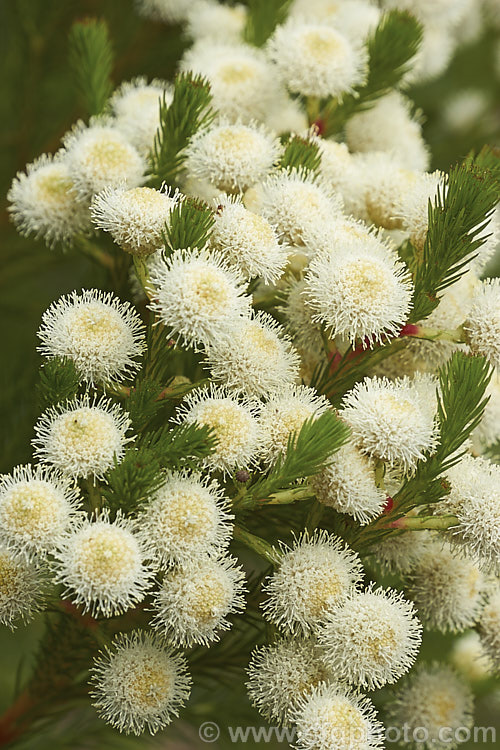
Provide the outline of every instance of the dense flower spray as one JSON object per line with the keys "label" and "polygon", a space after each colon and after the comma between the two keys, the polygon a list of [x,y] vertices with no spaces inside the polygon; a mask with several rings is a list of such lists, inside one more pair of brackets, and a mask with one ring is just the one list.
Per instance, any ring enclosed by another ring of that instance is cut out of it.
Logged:
{"label": "dense flower spray", "polygon": [[[26,696],[0,721],[0,738],[36,728],[43,714],[68,709],[62,727],[72,722],[73,704],[89,694],[98,717],[121,733],[154,734],[174,721],[212,721],[219,708],[237,725],[226,684],[240,707],[250,702],[265,720],[290,732],[295,750],[379,750],[386,725],[427,730],[416,750],[445,750],[440,728],[469,728],[473,720],[470,681],[485,687],[500,664],[500,524],[499,429],[500,291],[498,279],[482,278],[499,241],[498,153],[486,148],[446,172],[428,170],[435,157],[424,140],[423,117],[411,101],[411,81],[423,84],[444,69],[479,3],[418,0],[301,0],[226,4],[210,0],[137,0],[137,9],[153,23],[182,25],[184,44],[175,80],[136,78],[113,87],[110,76],[112,52],[104,27],[96,22],[77,24],[72,36],[81,90],[93,106],[63,138],[57,154],[40,156],[14,178],[9,193],[11,219],[21,233],[87,256],[100,266],[93,288],[68,290],[43,313],[38,333],[41,368],[32,460],[0,477],[0,624],[12,629],[46,611],[47,630]],[[419,653],[424,630],[459,635],[449,653],[453,665],[424,663]]]}

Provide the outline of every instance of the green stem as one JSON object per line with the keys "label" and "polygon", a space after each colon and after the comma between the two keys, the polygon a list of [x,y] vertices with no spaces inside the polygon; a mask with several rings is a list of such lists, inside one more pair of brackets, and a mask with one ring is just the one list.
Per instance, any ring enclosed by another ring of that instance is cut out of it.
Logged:
{"label": "green stem", "polygon": [[310,532],[314,532],[320,522],[325,510],[325,506],[317,500],[314,500],[310,508],[307,516],[305,525],[307,530]]}
{"label": "green stem", "polygon": [[415,332],[407,335],[417,338],[433,341],[447,341],[455,343],[465,343],[463,326],[459,326],[458,328],[452,330],[427,328],[422,326],[415,326]]}
{"label": "green stem", "polygon": [[307,98],[306,107],[309,123],[310,126],[317,121],[319,117],[320,111],[320,101],[318,97],[311,96]]}
{"label": "green stem", "polygon": [[375,467],[375,482],[377,487],[383,490],[385,489],[385,484],[384,480],[385,474],[385,470],[386,468],[384,462],[377,459]]}
{"label": "green stem", "polygon": [[292,504],[297,501],[308,499],[314,496],[313,492],[307,485],[286,490],[280,490],[263,498],[254,498],[251,494],[247,494],[247,488],[242,488],[233,500],[233,510],[244,510],[255,509],[270,505],[283,505]]}
{"label": "green stem", "polygon": [[88,498],[90,507],[92,511],[100,510],[102,506],[102,497],[98,485],[93,483],[92,479],[86,479],[85,484],[88,494]]}
{"label": "green stem", "polygon": [[389,526],[393,528],[408,530],[424,530],[428,529],[435,530],[444,530],[456,525],[457,525],[458,521],[457,517],[452,515],[446,515],[444,516],[404,516],[390,523]]}
{"label": "green stem", "polygon": [[234,526],[234,538],[239,541],[265,559],[273,565],[275,565],[279,562],[280,556],[279,551],[272,547],[269,543],[257,536],[252,534],[245,529],[239,526]]}
{"label": "green stem", "polygon": [[135,271],[139,281],[147,297],[150,299],[152,298],[150,281],[149,272],[145,260],[135,255],[134,254],[133,259]]}
{"label": "green stem", "polygon": [[97,245],[93,243],[84,237],[80,237],[75,240],[75,247],[83,254],[95,261],[108,270],[112,272],[115,268],[115,261],[111,256]]}

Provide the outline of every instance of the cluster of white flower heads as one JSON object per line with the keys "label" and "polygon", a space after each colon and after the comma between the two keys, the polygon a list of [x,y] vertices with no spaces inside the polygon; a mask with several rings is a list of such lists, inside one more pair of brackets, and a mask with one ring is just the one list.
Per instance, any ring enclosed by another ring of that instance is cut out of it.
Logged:
{"label": "cluster of white flower heads", "polygon": [[[92,629],[103,647],[91,670],[91,695],[98,715],[121,733],[157,733],[177,716],[191,694],[189,667],[209,678],[214,667],[203,651],[214,646],[215,667],[233,674],[247,666],[247,694],[255,709],[272,724],[291,730],[294,750],[380,750],[384,732],[368,692],[386,713],[387,725],[414,731],[414,750],[454,750],[459,732],[472,726],[472,682],[482,687],[500,667],[500,468],[495,460],[500,433],[500,281],[484,277],[500,243],[500,208],[492,208],[468,233],[478,247],[431,284],[433,253],[444,263],[430,205],[452,211],[454,181],[441,171],[429,171],[433,158],[423,136],[424,117],[407,95],[411,83],[423,83],[445,70],[457,46],[475,40],[484,22],[479,0],[298,0],[287,3],[221,3],[215,0],[135,0],[140,13],[155,23],[181,24],[186,46],[177,69],[204,77],[210,88],[210,105],[184,123],[178,119],[178,83],[140,77],[119,84],[99,116],[75,123],[55,155],[42,155],[15,176],[8,194],[10,216],[20,233],[44,239],[49,247],[71,245],[102,265],[118,294],[91,289],[65,294],[44,312],[38,334],[45,363],[40,392],[47,406],[34,427],[34,461],[0,477],[0,624],[10,628],[30,620],[59,594],[63,601],[57,612]],[[410,11],[422,24],[423,42],[397,88],[379,87],[375,29],[390,29],[388,11]],[[494,371],[482,420],[472,419],[460,430],[461,409],[447,410],[443,367],[452,355],[464,364],[486,359]],[[481,91],[446,100],[444,120],[462,135],[488,107]],[[423,629],[460,634],[448,657],[465,679],[443,664],[417,664]],[[489,25],[500,24],[494,0],[480,0]],[[415,311],[424,296],[433,311],[417,322]],[[322,428],[334,424],[343,437],[323,439]],[[307,448],[298,437],[305,425],[312,436]],[[379,585],[387,573],[396,579],[394,589]],[[272,29],[263,22],[275,10]]]}

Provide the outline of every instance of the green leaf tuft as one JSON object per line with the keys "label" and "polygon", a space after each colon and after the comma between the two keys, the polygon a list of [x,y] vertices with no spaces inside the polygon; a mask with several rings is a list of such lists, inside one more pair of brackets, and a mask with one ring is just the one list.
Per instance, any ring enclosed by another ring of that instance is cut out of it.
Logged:
{"label": "green leaf tuft", "polygon": [[288,13],[293,0],[249,0],[248,5],[248,17],[244,35],[245,41],[258,47],[262,47],[272,34],[276,27],[284,22]]}
{"label": "green leaf tuft", "polygon": [[341,101],[333,101],[327,105],[322,116],[325,122],[325,136],[339,132],[350,117],[356,113],[370,108],[379,98],[387,94],[398,85],[411,66],[411,62],[418,50],[422,40],[423,28],[415,17],[406,11],[392,10],[383,16],[377,28],[367,41],[369,71],[366,82],[356,88],[353,94],[345,95]]}
{"label": "green leaf tuft", "polygon": [[158,188],[164,183],[170,186],[176,184],[185,159],[185,150],[190,140],[197,131],[211,123],[215,115],[210,106],[212,98],[208,81],[202,76],[189,71],[180,73],[175,80],[173,99],[169,106],[164,95],[160,102],[160,123],[149,159],[149,185]]}
{"label": "green leaf tuft", "polygon": [[113,62],[113,55],[107,27],[105,21],[90,18],[83,21],[74,23],[69,33],[69,63],[75,77],[76,85],[84,101],[88,115],[98,115],[102,113],[113,88],[111,77]]}

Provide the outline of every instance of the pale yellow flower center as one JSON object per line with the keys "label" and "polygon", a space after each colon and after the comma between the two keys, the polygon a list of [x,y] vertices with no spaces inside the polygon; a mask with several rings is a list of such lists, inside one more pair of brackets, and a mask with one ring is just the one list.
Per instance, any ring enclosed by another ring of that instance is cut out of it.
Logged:
{"label": "pale yellow flower center", "polygon": [[83,538],[75,542],[76,547],[75,552],[76,564],[81,574],[92,584],[103,585],[109,584],[114,585],[127,580],[133,572],[140,564],[140,557],[137,544],[131,533],[127,530],[112,526],[105,526],[89,530]]}

